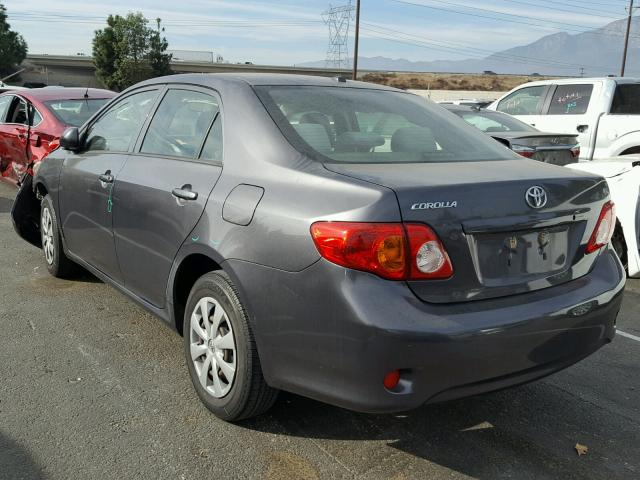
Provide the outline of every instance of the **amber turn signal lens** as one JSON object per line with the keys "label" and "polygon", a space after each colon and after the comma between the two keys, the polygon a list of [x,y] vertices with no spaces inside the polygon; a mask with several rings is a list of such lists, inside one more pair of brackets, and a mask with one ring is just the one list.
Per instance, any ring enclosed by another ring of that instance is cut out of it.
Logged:
{"label": "amber turn signal lens", "polygon": [[377,249],[377,260],[384,270],[391,272],[399,272],[404,270],[405,266],[404,237],[397,235],[390,236],[381,241]]}

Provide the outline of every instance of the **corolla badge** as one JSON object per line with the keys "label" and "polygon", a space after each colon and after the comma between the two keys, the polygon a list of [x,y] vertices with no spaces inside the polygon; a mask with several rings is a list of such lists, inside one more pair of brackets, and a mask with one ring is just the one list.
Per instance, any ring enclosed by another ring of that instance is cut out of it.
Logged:
{"label": "corolla badge", "polygon": [[547,194],[543,187],[537,186],[532,186],[527,190],[525,195],[525,199],[527,203],[530,207],[535,209],[539,209],[545,206],[547,202]]}
{"label": "corolla badge", "polygon": [[411,206],[411,210],[427,210],[432,209],[453,208],[457,208],[457,201],[437,201],[433,202],[428,202],[416,203]]}

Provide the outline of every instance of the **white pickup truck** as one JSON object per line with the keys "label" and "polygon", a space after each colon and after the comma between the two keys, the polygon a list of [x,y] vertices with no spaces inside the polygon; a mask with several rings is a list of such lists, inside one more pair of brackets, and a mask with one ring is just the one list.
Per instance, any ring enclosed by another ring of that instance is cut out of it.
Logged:
{"label": "white pickup truck", "polygon": [[489,105],[486,109],[499,111],[512,115],[540,130],[571,134],[577,133],[581,149],[580,158],[586,160],[609,158],[621,155],[640,154],[640,79],[620,77],[612,78],[578,78],[532,82],[519,86]]}

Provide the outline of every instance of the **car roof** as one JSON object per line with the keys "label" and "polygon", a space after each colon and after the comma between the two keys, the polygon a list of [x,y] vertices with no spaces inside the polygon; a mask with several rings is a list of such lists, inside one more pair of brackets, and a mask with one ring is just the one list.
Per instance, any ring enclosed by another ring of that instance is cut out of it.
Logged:
{"label": "car roof", "polygon": [[521,87],[554,85],[575,84],[587,84],[597,82],[614,82],[619,84],[640,83],[640,78],[632,77],[593,77],[589,78],[575,77],[570,78],[564,78],[544,80],[534,81],[525,83],[516,87],[512,90],[520,89]]}
{"label": "car roof", "polygon": [[87,94],[89,98],[99,99],[115,97],[118,94],[109,90],[92,88],[62,87],[47,87],[41,88],[22,90],[7,91],[6,94],[17,94],[31,100],[37,100],[41,101],[83,99]]}
{"label": "car roof", "polygon": [[231,84],[256,86],[260,85],[279,86],[323,86],[374,89],[378,90],[403,91],[391,87],[359,81],[347,80],[345,78],[288,74],[266,73],[209,73],[207,74],[183,74],[154,78],[137,85],[146,85],[168,83],[179,83],[208,86],[213,88],[224,85],[229,87]]}

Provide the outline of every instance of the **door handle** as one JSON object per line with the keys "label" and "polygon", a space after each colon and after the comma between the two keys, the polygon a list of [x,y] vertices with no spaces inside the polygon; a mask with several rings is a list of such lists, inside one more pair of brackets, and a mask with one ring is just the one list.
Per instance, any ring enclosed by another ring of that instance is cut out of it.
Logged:
{"label": "door handle", "polygon": [[113,183],[114,179],[113,175],[107,172],[107,173],[99,175],[98,178],[102,183]]}
{"label": "door handle", "polygon": [[579,125],[577,126],[577,130],[579,133],[583,133],[587,131],[589,127],[588,125]]}
{"label": "door handle", "polygon": [[185,185],[179,188],[175,188],[171,191],[173,196],[179,199],[192,201],[198,199],[198,193],[191,190],[191,185]]}

